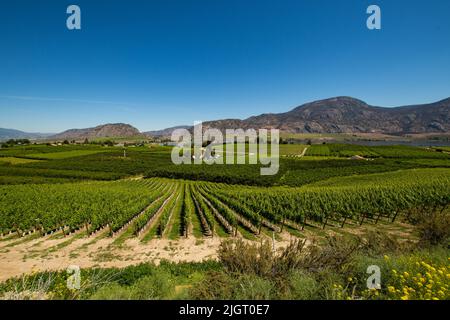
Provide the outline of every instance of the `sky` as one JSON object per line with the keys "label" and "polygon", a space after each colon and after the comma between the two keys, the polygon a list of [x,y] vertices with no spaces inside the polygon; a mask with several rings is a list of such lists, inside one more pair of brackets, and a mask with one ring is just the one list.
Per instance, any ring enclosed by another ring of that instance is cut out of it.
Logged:
{"label": "sky", "polygon": [[[264,113],[285,112],[306,102],[337,96],[353,96],[373,105],[388,107],[432,102],[450,97],[450,0],[370,0],[270,0],[71,0],[3,1],[0,6],[0,127],[17,129],[30,132],[58,132],[72,128],[85,128],[105,123],[126,122],[143,131],[159,129],[182,124],[192,125],[194,121],[228,118],[243,118]],[[381,9],[381,30],[370,30],[366,27],[367,7],[376,3]],[[81,30],[69,30],[66,26],[67,6],[77,4],[81,10]]]}

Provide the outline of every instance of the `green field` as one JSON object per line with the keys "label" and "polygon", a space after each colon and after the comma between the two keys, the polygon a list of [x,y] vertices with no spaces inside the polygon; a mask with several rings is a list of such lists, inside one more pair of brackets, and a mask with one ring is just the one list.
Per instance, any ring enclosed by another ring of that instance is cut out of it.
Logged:
{"label": "green field", "polygon": [[402,145],[392,146],[368,146],[344,144],[328,144],[324,145],[314,145],[310,147],[305,155],[314,156],[325,156],[348,157],[357,155],[368,158],[394,158],[403,159],[407,158],[422,159],[448,159],[448,155],[444,153],[438,152],[432,149]]}
{"label": "green field", "polygon": [[43,153],[31,154],[27,154],[27,157],[31,158],[44,159],[48,160],[53,159],[63,159],[76,157],[89,155],[94,154],[101,152],[104,152],[104,150],[74,150],[70,151],[63,151],[59,152]]}
{"label": "green field", "polygon": [[301,155],[304,150],[304,149],[308,147],[307,145],[297,144],[280,144],[279,149],[280,147],[280,152],[279,150],[280,155],[295,156],[297,156]]}

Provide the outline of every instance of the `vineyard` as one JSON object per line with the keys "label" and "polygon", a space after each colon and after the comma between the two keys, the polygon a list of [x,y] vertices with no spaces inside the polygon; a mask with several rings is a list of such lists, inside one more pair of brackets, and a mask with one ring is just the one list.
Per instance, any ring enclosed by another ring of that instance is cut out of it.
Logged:
{"label": "vineyard", "polygon": [[[399,146],[375,147],[353,145],[324,144],[320,145],[280,145],[280,169],[276,176],[260,176],[260,165],[207,165],[177,166],[170,162],[170,148],[152,145],[145,147],[124,148],[93,145],[66,145],[60,146],[32,145],[0,149],[0,278],[6,279],[43,266],[55,269],[74,263],[86,268],[98,266],[107,267],[127,266],[148,261],[200,261],[214,258],[223,239],[243,239],[254,243],[268,240],[276,246],[288,246],[293,239],[324,242],[331,235],[349,236],[370,230],[382,231],[407,241],[418,239],[410,220],[419,213],[427,215],[449,212],[450,194],[450,155],[442,150]],[[351,155],[359,155],[365,158],[352,161]]]}
{"label": "vineyard", "polygon": [[[87,237],[104,228],[110,237],[126,236],[137,237],[144,242],[156,237],[188,237],[193,234],[201,234],[205,237],[241,236],[251,239],[285,231],[298,235],[308,224],[323,229],[329,224],[343,226],[347,223],[377,223],[380,218],[394,220],[414,209],[429,210],[444,210],[450,202],[450,169],[418,169],[395,172],[327,180],[312,185],[299,188],[277,187],[268,188],[241,186],[219,183],[154,178],[108,182],[87,182],[56,184],[37,184],[0,186],[0,230],[3,235],[23,236],[37,233],[43,236],[57,232],[65,235],[82,231]],[[201,225],[193,223],[194,217]]]}
{"label": "vineyard", "polygon": [[[124,158],[123,148],[92,146],[60,146],[50,147],[41,145],[0,149],[0,184],[46,183],[44,177],[53,183],[60,178],[61,182],[95,180],[115,180],[132,176],[159,177],[200,181],[205,181],[258,186],[277,186],[286,185],[294,187],[302,186],[329,178],[376,173],[418,168],[450,168],[450,154],[429,149],[406,146],[393,146],[373,147],[354,145],[327,144],[307,146],[303,145],[280,145],[280,168],[278,174],[264,177],[260,176],[260,165],[209,165],[177,166],[171,162],[170,149],[163,147],[143,148],[145,147],[128,148]],[[350,155],[367,156],[371,161],[349,159]],[[300,157],[305,149],[305,157]]]}
{"label": "vineyard", "polygon": [[428,149],[400,145],[396,146],[368,146],[360,145],[338,144],[328,144],[326,145],[314,145],[307,149],[306,155],[311,156],[326,156],[349,157],[357,155],[369,158],[417,158],[444,159],[449,158],[447,154]]}

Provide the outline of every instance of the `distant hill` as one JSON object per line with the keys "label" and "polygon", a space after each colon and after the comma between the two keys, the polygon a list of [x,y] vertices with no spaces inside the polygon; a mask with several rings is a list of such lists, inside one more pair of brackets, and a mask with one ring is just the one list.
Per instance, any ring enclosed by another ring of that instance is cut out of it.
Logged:
{"label": "distant hill", "polygon": [[336,97],[304,104],[286,113],[268,114],[263,114],[242,120],[238,119],[229,119],[203,122],[204,128],[217,128],[222,130],[228,128],[241,128],[245,129],[252,128],[275,128],[285,132],[294,133],[374,133],[397,134],[422,133],[450,133],[450,98],[433,103],[389,108],[372,106],[360,100],[349,97]]}
{"label": "distant hill", "polygon": [[177,129],[189,129],[193,126],[189,126],[181,125],[179,126],[177,126],[168,128],[161,130],[150,131],[144,132],[142,133],[150,137],[170,137],[173,131]]}
{"label": "distant hill", "polygon": [[[203,122],[203,128],[217,128],[221,130],[238,128],[247,129],[251,128],[258,129],[264,128],[268,129],[275,128],[288,133],[374,133],[399,135],[433,133],[431,134],[450,133],[450,98],[429,104],[413,105],[389,108],[369,105],[363,101],[350,97],[343,96],[311,102],[304,104],[284,113],[272,113],[253,116],[244,120],[236,119],[227,119]],[[123,138],[140,136],[145,137],[169,137],[175,129],[183,128],[192,130],[192,126],[178,126],[156,131],[141,132],[131,125],[122,123],[100,125],[92,128],[78,129],[71,129],[55,135],[36,133],[28,133],[11,129],[0,129],[0,140],[26,138],[33,139],[46,138],[56,140],[68,139],[73,140],[104,138]]]}
{"label": "distant hill", "polygon": [[141,134],[138,129],[128,124],[120,123],[116,123],[114,124],[108,124],[100,125],[95,127],[82,129],[71,129],[55,135],[49,137],[49,139],[56,139],[60,140],[64,139],[73,140],[89,139],[113,137],[133,137],[140,136]]}
{"label": "distant hill", "polygon": [[19,139],[38,139],[45,138],[51,135],[52,134],[38,133],[34,133],[24,132],[19,130],[11,129],[0,128],[0,140]]}

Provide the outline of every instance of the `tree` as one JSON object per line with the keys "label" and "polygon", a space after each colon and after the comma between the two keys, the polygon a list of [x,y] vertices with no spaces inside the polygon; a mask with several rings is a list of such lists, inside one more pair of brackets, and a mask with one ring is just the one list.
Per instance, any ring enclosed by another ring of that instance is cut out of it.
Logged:
{"label": "tree", "polygon": [[107,140],[103,142],[103,146],[111,146],[109,147],[114,146],[114,142],[111,140]]}
{"label": "tree", "polygon": [[30,140],[28,139],[9,139],[1,146],[6,147],[8,147],[16,145],[26,145],[30,144]]}

